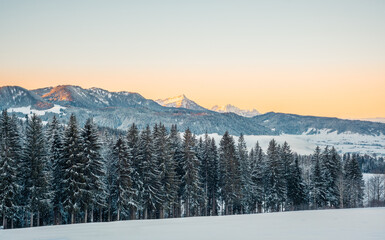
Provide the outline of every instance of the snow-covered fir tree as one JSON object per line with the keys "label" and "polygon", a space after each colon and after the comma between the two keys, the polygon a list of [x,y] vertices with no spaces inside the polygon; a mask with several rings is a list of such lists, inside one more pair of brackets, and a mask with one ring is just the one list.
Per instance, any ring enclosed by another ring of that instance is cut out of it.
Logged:
{"label": "snow-covered fir tree", "polygon": [[26,131],[26,140],[23,155],[23,164],[25,168],[23,172],[23,188],[25,189],[23,192],[25,199],[25,206],[30,215],[30,226],[34,226],[34,217],[36,213],[36,225],[40,226],[40,214],[49,207],[50,202],[49,175],[47,167],[48,161],[46,149],[45,139],[42,128],[43,128],[41,120],[37,115],[33,114],[30,120],[28,121]]}
{"label": "snow-covered fir tree", "polygon": [[81,142],[80,135],[76,118],[74,115],[71,115],[66,129],[64,138],[63,143],[63,164],[62,168],[63,172],[63,207],[70,217],[70,222],[74,224],[76,220],[75,218],[77,213],[79,213],[81,206],[81,198],[83,193],[86,189],[86,184],[83,172],[85,166],[84,165],[81,148]]}
{"label": "snow-covered fir tree", "polygon": [[93,222],[94,218],[94,209],[96,208],[101,209],[105,204],[105,187],[102,179],[105,173],[103,167],[103,163],[101,153],[101,145],[99,141],[99,137],[97,128],[94,123],[92,119],[88,119],[81,133],[81,142],[82,161],[84,165],[83,174],[86,183],[86,187],[82,194],[82,202],[84,210],[84,222],[88,222],[88,212],[91,208],[90,217],[90,221]]}
{"label": "snow-covered fir tree", "polygon": [[114,147],[113,153],[115,165],[115,178],[112,192],[115,205],[116,203],[116,218],[118,221],[121,220],[121,216],[124,215],[125,217],[129,215],[128,212],[132,210],[132,206],[136,206],[136,203],[133,201],[135,192],[132,186],[133,186],[131,177],[132,169],[129,156],[130,154],[125,141],[121,138],[119,138]]}
{"label": "snow-covered fir tree", "polygon": [[189,129],[187,129],[184,134],[183,139],[183,147],[182,145],[183,156],[182,161],[184,174],[182,178],[182,198],[185,205],[185,216],[194,216],[198,214],[201,197],[203,193],[201,186],[199,175],[199,162],[195,148],[195,141],[194,137]]}
{"label": "snow-covered fir tree", "polygon": [[10,222],[10,228],[13,228],[14,221],[17,219],[16,212],[18,207],[17,197],[20,192],[21,186],[21,179],[19,165],[22,152],[21,151],[20,139],[15,120],[9,116],[6,110],[3,109],[0,120],[0,209],[2,216],[2,222],[3,228],[8,228]]}

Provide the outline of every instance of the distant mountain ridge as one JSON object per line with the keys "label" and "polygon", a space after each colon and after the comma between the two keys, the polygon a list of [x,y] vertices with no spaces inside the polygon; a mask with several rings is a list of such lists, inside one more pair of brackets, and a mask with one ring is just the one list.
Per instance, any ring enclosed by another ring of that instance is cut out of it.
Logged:
{"label": "distant mountain ridge", "polygon": [[166,107],[183,108],[193,110],[204,111],[208,110],[207,109],[199,105],[195,102],[189,99],[183,94],[183,95],[178,96],[170,98],[156,100],[157,103],[161,105]]}
{"label": "distant mountain ridge", "polygon": [[126,92],[112,92],[98,88],[85,89],[78,86],[66,85],[36,89],[31,91],[18,86],[12,86],[0,87],[0,109],[11,109],[19,118],[24,118],[26,111],[32,113],[32,109],[38,110],[40,117],[45,121],[49,121],[54,114],[58,115],[65,122],[73,112],[76,115],[80,123],[84,123],[91,116],[98,125],[113,128],[125,130],[134,122],[143,129],[147,124],[151,125],[161,122],[168,126],[176,123],[181,131],[188,128],[198,135],[206,132],[222,134],[227,131],[234,135],[244,134],[249,135],[309,134],[315,134],[320,131],[326,131],[342,133],[353,133],[371,135],[385,135],[385,124],[372,122],[347,120],[335,118],[328,118],[279,113],[268,113],[249,117],[245,117],[232,113],[220,113],[203,108],[183,95],[167,102],[162,100],[166,106],[162,106],[155,101],[145,98],[138,93]]}
{"label": "distant mountain ridge", "polygon": [[241,109],[233,105],[229,104],[228,104],[224,106],[220,106],[216,105],[211,108],[212,111],[214,111],[222,113],[227,113],[231,112],[239,115],[245,117],[253,117],[261,114],[256,109],[248,110]]}

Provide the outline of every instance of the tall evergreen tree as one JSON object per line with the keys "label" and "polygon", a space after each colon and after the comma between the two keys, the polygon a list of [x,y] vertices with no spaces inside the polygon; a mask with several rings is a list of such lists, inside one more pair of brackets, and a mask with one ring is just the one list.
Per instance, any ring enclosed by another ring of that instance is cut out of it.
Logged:
{"label": "tall evergreen tree", "polygon": [[81,149],[81,144],[77,122],[75,115],[71,115],[65,133],[63,145],[63,168],[62,166],[63,174],[63,206],[65,210],[70,216],[70,222],[75,224],[75,215],[79,212],[81,205],[80,200],[84,190],[86,189],[86,184],[85,179],[83,173],[84,166]]}
{"label": "tall evergreen tree", "polygon": [[212,141],[208,141],[209,146],[207,156],[207,184],[208,206],[208,214],[212,216],[214,215],[218,215],[218,206],[217,202],[219,193],[219,171],[218,166],[219,168],[218,157],[218,152],[214,137],[210,140]]}
{"label": "tall evergreen tree", "polygon": [[199,176],[199,161],[196,154],[195,149],[195,141],[194,137],[189,129],[187,129],[184,134],[183,139],[183,157],[182,161],[184,174],[182,178],[182,196],[185,206],[185,216],[193,216],[198,214],[198,210],[200,198],[203,192],[200,181]]}
{"label": "tall evergreen tree", "polygon": [[289,173],[287,176],[287,195],[288,207],[290,207],[292,211],[293,210],[297,210],[303,208],[303,207],[306,203],[305,187],[303,182],[301,170],[299,166],[298,155],[296,155],[295,157],[294,155],[294,159],[295,160],[290,163],[288,171]]}
{"label": "tall evergreen tree", "polygon": [[244,213],[250,213],[254,208],[254,204],[252,192],[252,178],[251,180],[252,175],[251,162],[249,158],[246,143],[243,134],[241,134],[238,140],[237,152],[240,166],[241,184],[241,212]]}
{"label": "tall evergreen tree", "polygon": [[239,161],[237,157],[235,143],[233,137],[226,131],[222,138],[220,142],[219,155],[220,189],[221,199],[225,204],[224,208],[225,212],[224,214],[233,214],[235,211],[240,209],[241,202],[240,201],[241,193],[241,189],[240,168]]}
{"label": "tall evergreen tree", "polygon": [[321,151],[319,147],[317,146],[313,155],[312,156],[312,162],[313,164],[311,178],[312,182],[311,193],[311,200],[313,208],[316,209],[324,207],[326,203],[326,191],[327,186],[321,168]]}
{"label": "tall evergreen tree", "polygon": [[86,186],[85,190],[82,195],[82,202],[84,209],[84,215],[85,213],[84,221],[87,222],[88,220],[88,210],[91,206],[91,222],[93,222],[94,216],[94,208],[102,208],[105,204],[105,187],[103,183],[102,178],[105,173],[101,153],[101,145],[99,141],[98,131],[96,126],[94,124],[92,119],[88,119],[83,129],[81,134],[82,144],[82,161],[84,165],[83,174],[84,179],[85,177]]}
{"label": "tall evergreen tree", "polygon": [[142,200],[141,205],[142,203],[144,213],[143,214],[145,219],[155,217],[156,208],[162,201],[161,191],[160,173],[153,156],[153,140],[150,128],[148,125],[141,133],[140,138],[140,146],[138,158],[140,162],[140,173],[141,171],[143,181]]}
{"label": "tall evergreen tree", "polygon": [[54,213],[54,224],[61,224],[61,217],[63,213],[63,207],[62,203],[63,199],[63,171],[63,160],[62,156],[63,146],[62,137],[63,133],[60,125],[55,115],[54,116],[48,128],[48,144],[47,142],[48,150],[48,163],[52,169],[51,174],[52,174],[51,179],[52,204]]}
{"label": "tall evergreen tree", "polygon": [[269,146],[267,152],[267,193],[266,192],[267,198],[267,205],[271,211],[280,211],[284,207],[284,203],[286,199],[286,182],[284,168],[284,164],[280,156],[280,148],[274,139],[270,141]]}
{"label": "tall evergreen tree", "polygon": [[50,202],[49,177],[47,170],[47,158],[46,147],[42,127],[41,119],[34,114],[28,122],[26,133],[26,144],[25,144],[23,160],[26,167],[23,175],[25,179],[24,192],[26,199],[26,206],[30,213],[30,224],[32,228],[34,223],[33,218],[34,214],[37,213],[37,225],[40,226],[40,215],[42,211],[47,208]]}
{"label": "tall evergreen tree", "polygon": [[174,205],[174,215],[180,217],[181,215],[182,210],[181,206],[182,196],[182,179],[184,175],[183,164],[183,160],[182,141],[176,125],[172,125],[171,128],[169,137],[170,151],[172,161],[175,165],[176,179],[176,183],[175,181],[177,192],[177,197],[176,201]]}
{"label": "tall evergreen tree", "polygon": [[132,165],[132,176],[131,176],[133,184],[134,196],[134,200],[137,204],[132,206],[131,213],[131,219],[135,219],[137,217],[136,214],[137,208],[141,206],[137,203],[139,203],[142,197],[141,193],[143,192],[143,180],[141,177],[143,176],[141,172],[140,163],[138,156],[139,154],[139,131],[137,126],[133,123],[129,129],[127,135],[127,143],[130,154]]}
{"label": "tall evergreen tree", "polygon": [[133,200],[134,191],[132,187],[132,181],[131,176],[132,168],[130,165],[130,159],[129,155],[130,155],[129,151],[125,142],[122,138],[119,138],[116,144],[115,144],[113,153],[114,155],[114,159],[116,166],[115,178],[113,190],[113,194],[115,199],[116,204],[116,208],[117,221],[121,220],[121,213],[127,214],[132,205],[136,205]]}
{"label": "tall evergreen tree", "polygon": [[8,221],[11,220],[11,228],[13,228],[13,223],[16,218],[16,212],[18,207],[17,196],[21,187],[20,184],[20,172],[18,166],[21,155],[21,148],[19,140],[19,135],[15,121],[9,116],[6,110],[3,110],[0,120],[0,209],[3,219],[3,228],[8,228]]}
{"label": "tall evergreen tree", "polygon": [[258,142],[257,142],[255,146],[253,151],[250,152],[250,159],[252,166],[251,178],[253,183],[252,188],[253,198],[257,207],[258,214],[262,212],[262,205],[264,201],[265,203],[265,191],[267,182],[266,177],[265,178],[267,172],[266,169],[266,163],[263,151]]}
{"label": "tall evergreen tree", "polygon": [[358,207],[362,207],[363,203],[363,195],[364,195],[363,191],[364,185],[363,176],[357,160],[357,156],[353,153],[352,157],[346,160],[345,168],[344,187],[344,207],[349,207],[353,208]]}

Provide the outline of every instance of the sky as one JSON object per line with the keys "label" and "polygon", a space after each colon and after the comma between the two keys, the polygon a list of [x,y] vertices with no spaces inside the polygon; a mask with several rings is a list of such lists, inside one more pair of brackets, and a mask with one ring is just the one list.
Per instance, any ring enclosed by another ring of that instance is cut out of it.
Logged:
{"label": "sky", "polygon": [[230,103],[242,108],[254,108],[263,113],[270,111],[332,117],[355,118],[385,117],[385,0],[368,0],[310,1],[306,0],[232,1],[222,0],[164,1],[101,1],[97,0],[67,1],[14,1],[0,0],[0,86],[17,85],[29,89],[66,84],[78,85],[86,88],[98,87],[113,91],[125,91],[138,92],[147,98],[154,99],[171,97],[184,94],[206,108]]}

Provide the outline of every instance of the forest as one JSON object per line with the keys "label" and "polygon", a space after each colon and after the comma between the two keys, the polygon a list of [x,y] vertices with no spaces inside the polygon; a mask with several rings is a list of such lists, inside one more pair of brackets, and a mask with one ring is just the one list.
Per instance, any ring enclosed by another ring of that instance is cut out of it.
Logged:
{"label": "forest", "polygon": [[364,183],[359,160],[363,158],[355,154],[347,154],[340,156],[334,147],[316,148],[313,154],[304,157],[292,151],[288,143],[278,144],[273,138],[265,152],[258,143],[251,149],[247,149],[243,134],[236,140],[226,131],[218,144],[207,134],[199,138],[188,129],[181,133],[175,124],[169,129],[161,123],[141,129],[134,124],[126,131],[99,128],[89,118],[84,126],[79,126],[75,115],[71,115],[69,122],[61,123],[55,116],[49,123],[44,123],[36,114],[22,120],[3,110],[0,119],[0,212],[3,228],[14,228],[77,223],[127,220],[242,214],[333,208],[354,208],[363,206]]}

